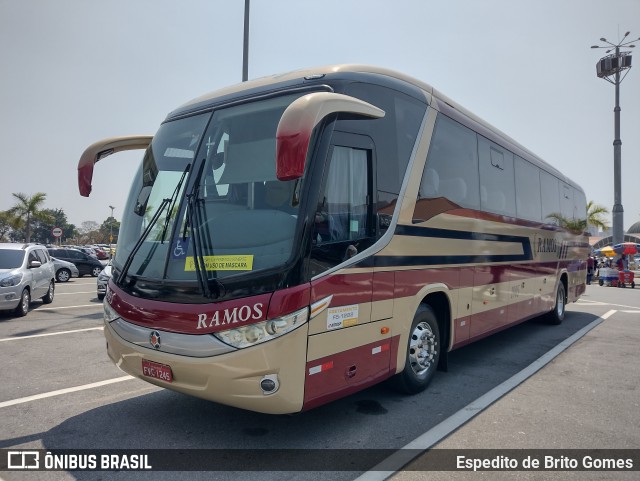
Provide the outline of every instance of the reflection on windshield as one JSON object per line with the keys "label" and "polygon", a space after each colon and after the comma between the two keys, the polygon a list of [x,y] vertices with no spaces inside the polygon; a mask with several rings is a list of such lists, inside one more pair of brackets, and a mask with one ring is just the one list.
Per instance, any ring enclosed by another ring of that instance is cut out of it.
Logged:
{"label": "reflection on windshield", "polygon": [[[277,180],[275,160],[275,136],[279,120],[285,108],[302,93],[272,98],[231,107],[214,112],[168,122],[161,127],[147,152],[131,191],[124,216],[115,261],[116,267],[123,266],[153,215],[164,201],[171,198],[186,166],[191,165],[191,173],[179,190],[176,202],[171,205],[169,216],[155,223],[131,260],[130,273],[140,275],[147,279],[194,280],[198,278],[218,279],[283,265],[290,258],[297,225],[301,179],[284,182]],[[194,262],[194,243],[198,243],[196,255],[201,263]],[[190,197],[192,213],[185,206]]]}

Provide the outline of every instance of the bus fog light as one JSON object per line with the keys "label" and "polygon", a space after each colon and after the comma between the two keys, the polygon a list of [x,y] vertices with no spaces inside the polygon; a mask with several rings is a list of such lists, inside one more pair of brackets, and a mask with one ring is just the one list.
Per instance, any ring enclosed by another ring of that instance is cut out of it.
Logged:
{"label": "bus fog light", "polygon": [[277,375],[273,374],[264,376],[260,382],[260,386],[264,394],[266,395],[275,393],[279,388],[279,383]]}

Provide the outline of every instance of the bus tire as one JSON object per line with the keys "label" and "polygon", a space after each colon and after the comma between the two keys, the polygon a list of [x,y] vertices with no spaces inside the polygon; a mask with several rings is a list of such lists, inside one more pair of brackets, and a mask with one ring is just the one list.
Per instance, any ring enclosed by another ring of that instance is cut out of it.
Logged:
{"label": "bus tire", "polygon": [[406,361],[403,371],[395,375],[391,380],[392,387],[401,392],[409,394],[415,394],[424,390],[430,383],[437,369],[440,355],[440,334],[436,317],[432,309],[428,306],[422,305],[415,314],[406,348]]}
{"label": "bus tire", "polygon": [[550,324],[557,325],[561,324],[564,319],[566,310],[566,302],[567,300],[565,287],[563,282],[559,280],[556,296],[555,304],[553,309],[548,315],[548,320]]}

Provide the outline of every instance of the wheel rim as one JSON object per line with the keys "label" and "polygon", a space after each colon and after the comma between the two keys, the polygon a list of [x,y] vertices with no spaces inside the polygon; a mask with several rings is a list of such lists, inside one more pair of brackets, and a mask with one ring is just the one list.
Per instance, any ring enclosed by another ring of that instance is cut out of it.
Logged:
{"label": "wheel rim", "polygon": [[428,323],[424,322],[420,322],[414,329],[411,335],[409,347],[409,361],[412,369],[417,376],[424,376],[433,364],[437,353],[436,337]]}
{"label": "wheel rim", "polygon": [[92,274],[95,277],[97,277],[100,273],[102,269],[96,268],[94,268]]}
{"label": "wheel rim", "polygon": [[49,287],[48,293],[47,294],[50,300],[53,300],[54,294],[54,289],[55,289],[53,280],[52,282],[51,280]]}
{"label": "wheel rim", "polygon": [[565,303],[564,287],[560,287],[558,290],[556,302],[556,312],[558,316],[558,317],[562,317],[564,313]]}
{"label": "wheel rim", "polygon": [[22,312],[28,312],[28,310],[30,302],[30,297],[28,291],[24,291],[22,297],[21,306]]}
{"label": "wheel rim", "polygon": [[70,276],[68,271],[64,270],[63,270],[59,272],[57,277],[60,282],[66,282],[69,280]]}

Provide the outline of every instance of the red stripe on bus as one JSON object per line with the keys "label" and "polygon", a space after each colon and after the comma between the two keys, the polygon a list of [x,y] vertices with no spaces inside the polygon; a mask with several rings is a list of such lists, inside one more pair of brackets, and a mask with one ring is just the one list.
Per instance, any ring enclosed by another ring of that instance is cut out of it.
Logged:
{"label": "red stripe on bus", "polygon": [[[373,348],[380,345],[380,341],[364,345],[309,362],[306,367],[305,389],[303,411],[322,405],[373,385],[395,373],[398,341],[399,336],[389,339],[392,348],[383,351],[376,356],[372,356],[371,352]],[[318,371],[318,366],[327,363],[331,363],[332,369]]]}
{"label": "red stripe on bus", "polygon": [[135,297],[124,292],[111,281],[108,288],[113,292],[110,303],[114,310],[125,320],[137,325],[176,333],[203,334],[221,331],[266,320],[266,316],[272,293],[215,303],[199,304],[192,304],[172,303]]}

